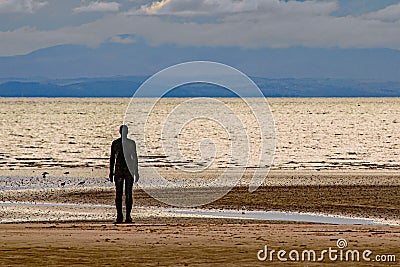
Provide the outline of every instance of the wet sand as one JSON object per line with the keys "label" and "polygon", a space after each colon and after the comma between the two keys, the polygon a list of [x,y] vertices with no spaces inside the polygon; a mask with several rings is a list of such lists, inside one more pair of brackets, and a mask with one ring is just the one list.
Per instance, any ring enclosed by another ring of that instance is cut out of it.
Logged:
{"label": "wet sand", "polygon": [[[339,238],[346,240],[349,246],[345,249],[372,250],[371,260],[377,255],[397,255],[397,265],[400,254],[400,227],[357,226],[306,224],[265,224],[246,222],[236,222],[220,220],[198,220],[152,219],[144,221],[138,221],[133,225],[114,225],[107,222],[102,223],[30,224],[13,224],[1,225],[0,266],[42,266],[46,265],[57,266],[75,265],[96,266],[110,265],[115,266],[125,265],[130,266],[274,266],[320,266],[322,262],[281,262],[275,257],[272,262],[262,262],[257,259],[257,252],[267,245],[269,249],[290,251],[294,249],[300,251],[307,249],[318,251],[330,248],[337,249],[337,242]],[[330,261],[327,256],[323,266],[397,266],[396,263]]]}
{"label": "wet sand", "polygon": [[[251,194],[244,183],[234,188],[225,196],[218,200],[203,206],[202,208],[244,210],[279,211],[317,213],[376,219],[388,223],[400,221],[400,182],[399,175],[394,172],[361,172],[357,173],[303,172],[272,172],[268,177],[263,186]],[[8,190],[0,191],[0,201],[15,203],[21,202],[34,203],[67,203],[87,205],[114,205],[114,189],[111,183],[105,183],[103,178],[87,178],[85,185],[64,188],[57,185],[53,188],[29,190]],[[189,198],[204,195],[205,191],[198,189],[189,190],[183,193],[181,189],[161,189],[145,190],[134,187],[134,199],[136,207],[167,207],[164,203],[151,197],[147,192],[157,191],[162,198]],[[3,210],[2,218],[18,216],[16,209],[13,215],[13,209]],[[112,209],[106,217],[100,217],[97,219],[112,219]],[[93,220],[93,216],[87,219]]]}

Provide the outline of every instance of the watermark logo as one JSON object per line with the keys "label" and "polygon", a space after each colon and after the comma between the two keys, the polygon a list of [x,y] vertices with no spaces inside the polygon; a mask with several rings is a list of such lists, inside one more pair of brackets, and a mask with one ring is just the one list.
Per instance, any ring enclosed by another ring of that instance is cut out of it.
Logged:
{"label": "watermark logo", "polygon": [[[165,168],[155,165],[146,167],[146,173],[139,181],[139,186],[153,197],[167,204],[182,207],[195,207],[210,203],[224,196],[240,181],[248,167],[252,167],[251,179],[247,183],[250,191],[254,191],[263,183],[269,172],[273,159],[275,147],[275,132],[273,116],[269,106],[258,86],[247,76],[238,70],[229,66],[213,62],[197,61],[175,65],[159,72],[145,81],[134,94],[126,112],[124,122],[129,128],[129,137],[137,142],[139,157],[156,161]],[[190,89],[193,84],[197,85],[202,84],[222,88],[234,96],[234,99],[207,97],[166,98],[168,94],[185,86]],[[204,174],[208,170],[217,175],[211,178]],[[166,189],[174,189],[169,194]],[[179,179],[186,176],[190,179]]]}
{"label": "watermark logo", "polygon": [[347,241],[344,239],[338,239],[337,242],[337,247],[340,249],[346,248],[348,245]]}
{"label": "watermark logo", "polygon": [[389,262],[396,262],[396,255],[392,254],[375,254],[370,250],[346,249],[348,246],[347,240],[343,239],[338,239],[336,243],[336,247],[331,247],[320,251],[311,249],[297,250],[293,249],[289,251],[284,249],[269,249],[267,244],[263,249],[259,250],[257,254],[257,259],[260,261],[267,261],[271,262],[275,261],[286,262],[321,262],[325,261],[338,262],[382,262],[380,263]]}

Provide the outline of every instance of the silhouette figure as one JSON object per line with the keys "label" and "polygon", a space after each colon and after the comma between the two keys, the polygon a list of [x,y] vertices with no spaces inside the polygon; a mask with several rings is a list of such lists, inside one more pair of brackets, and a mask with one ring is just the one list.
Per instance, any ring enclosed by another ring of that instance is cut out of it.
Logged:
{"label": "silhouette figure", "polygon": [[46,178],[46,175],[50,173],[47,172],[43,172],[42,174],[43,178]]}
{"label": "silhouette figure", "polygon": [[[138,160],[135,142],[127,137],[128,131],[128,127],[125,125],[120,125],[120,131],[121,137],[112,142],[110,161],[110,170],[109,177],[111,182],[115,181],[116,195],[115,201],[117,212],[117,218],[116,223],[120,223],[123,221],[122,200],[124,182],[125,180],[125,193],[126,215],[126,223],[132,223],[131,212],[133,203],[132,192],[133,183],[139,181],[138,164]],[[135,179],[131,173],[130,170],[134,173]]]}

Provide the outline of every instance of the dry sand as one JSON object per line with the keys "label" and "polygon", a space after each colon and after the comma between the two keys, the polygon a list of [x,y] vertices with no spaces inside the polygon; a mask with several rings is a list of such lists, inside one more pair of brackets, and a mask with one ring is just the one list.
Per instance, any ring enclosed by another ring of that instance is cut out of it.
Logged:
{"label": "dry sand", "polygon": [[[320,266],[322,262],[299,262],[291,263],[279,262],[276,257],[272,262],[259,262],[256,253],[267,245],[270,249],[289,251],[294,249],[300,251],[307,249],[318,251],[330,248],[337,249],[336,241],[341,237],[349,243],[347,249],[369,250],[373,252],[371,259],[377,255],[397,255],[397,264],[400,253],[400,227],[394,227],[298,224],[257,224],[248,222],[234,223],[222,220],[180,220],[155,219],[144,221],[138,221],[133,225],[115,225],[108,223],[27,224],[15,224],[1,225],[0,266],[67,266],[71,265],[100,266],[106,265],[119,266],[123,265],[130,266],[289,266]],[[323,266],[399,266],[395,263],[329,261],[327,256]]]}

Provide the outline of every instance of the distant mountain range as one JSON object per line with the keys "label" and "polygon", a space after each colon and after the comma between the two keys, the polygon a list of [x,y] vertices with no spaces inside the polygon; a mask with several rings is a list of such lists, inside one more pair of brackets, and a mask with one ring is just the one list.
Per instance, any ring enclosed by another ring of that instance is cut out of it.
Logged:
{"label": "distant mountain range", "polygon": [[[0,97],[131,97],[137,89],[147,77],[145,76],[119,76],[121,77],[102,78],[62,79],[51,80],[47,79],[28,79],[30,80],[5,78],[0,80]],[[254,82],[258,85],[264,96],[269,97],[400,97],[400,82],[384,82],[365,80],[337,79],[296,79],[290,78],[274,79],[253,77]],[[235,96],[229,91],[223,88],[217,86],[206,84],[191,84],[176,88],[167,95],[169,97],[199,97],[203,96],[214,97],[230,97]]]}
{"label": "distant mountain range", "polygon": [[213,61],[229,65],[252,77],[262,77],[280,79],[289,77],[299,79],[305,78],[320,79],[326,78],[389,81],[400,81],[400,50],[386,49],[308,48],[304,47],[243,49],[236,47],[190,47],[171,45],[149,45],[140,39],[130,44],[105,43],[97,47],[88,47],[77,45],[62,45],[40,49],[26,55],[0,57],[0,79],[10,77],[20,78],[29,77],[46,77],[51,79],[85,77],[93,78],[98,77],[105,77],[151,75],[167,67],[180,63],[191,61]]}
{"label": "distant mountain range", "polygon": [[[0,57],[0,96],[27,97],[130,97],[147,77],[175,64],[191,61],[213,61],[229,65],[251,76],[265,96],[272,97],[400,97],[400,50],[388,49],[309,48],[303,47],[242,49],[237,47],[189,47],[173,45],[150,45],[142,39],[137,39],[132,44],[105,43],[97,47],[89,47],[78,45],[62,45],[40,49],[26,55]],[[194,84],[184,86],[172,91],[168,96],[233,96],[229,91],[205,84]]]}
{"label": "distant mountain range", "polygon": [[31,81],[17,80],[0,81],[0,96],[5,97],[130,97],[140,85],[144,78],[136,77],[138,78],[124,78],[120,79],[116,78],[110,79],[82,79],[60,80],[36,80]]}

